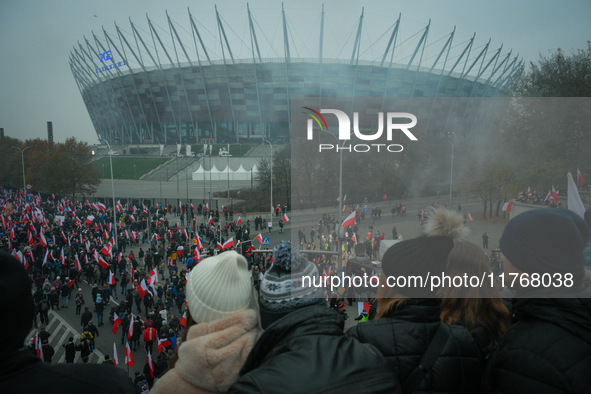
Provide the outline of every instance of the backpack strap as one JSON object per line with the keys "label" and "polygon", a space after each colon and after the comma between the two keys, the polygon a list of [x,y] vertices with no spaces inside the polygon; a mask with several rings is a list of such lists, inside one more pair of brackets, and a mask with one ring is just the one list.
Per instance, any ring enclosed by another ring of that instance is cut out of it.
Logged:
{"label": "backpack strap", "polygon": [[402,392],[405,394],[411,393],[418,389],[419,386],[425,378],[426,373],[430,370],[441,353],[450,335],[449,329],[447,325],[440,321],[438,327],[425,352],[422,357],[418,367],[416,368],[402,384]]}

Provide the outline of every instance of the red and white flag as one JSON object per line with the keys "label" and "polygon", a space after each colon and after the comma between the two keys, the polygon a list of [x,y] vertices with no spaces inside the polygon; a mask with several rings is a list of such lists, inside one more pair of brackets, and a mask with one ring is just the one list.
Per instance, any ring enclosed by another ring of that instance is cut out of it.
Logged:
{"label": "red and white flag", "polygon": [[41,231],[40,234],[40,243],[44,249],[47,245],[47,242],[43,233],[43,231]]}
{"label": "red and white flag", "polygon": [[198,250],[202,250],[203,248],[203,246],[198,235],[196,235],[194,239],[194,240],[197,244],[197,248]]}
{"label": "red and white flag", "polygon": [[473,220],[473,219],[470,213],[469,212],[466,216],[466,218],[468,222],[472,222]]}
{"label": "red and white flag", "polygon": [[99,202],[97,203],[97,207],[101,210],[105,211],[106,210],[106,206],[103,203]]}
{"label": "red and white flag", "polygon": [[186,326],[186,310],[183,314],[181,319],[180,322],[181,325]]}
{"label": "red and white flag", "polygon": [[351,237],[351,240],[355,242],[356,245],[357,243],[357,239],[355,234],[354,233]]}
{"label": "red and white flag", "polygon": [[353,212],[346,218],[342,224],[342,228],[343,227],[353,226],[355,224],[355,220],[356,212]]}
{"label": "red and white flag", "polygon": [[157,349],[158,349],[158,353],[159,355],[163,348],[168,347],[172,345],[172,343],[169,338],[165,338],[163,339],[159,339]]}
{"label": "red and white flag", "polygon": [[578,187],[583,187],[585,181],[582,175],[579,170],[578,168],[577,170],[577,177]]}
{"label": "red and white flag", "polygon": [[115,341],[113,347],[113,358],[114,366],[117,366],[118,364],[118,355]]}
{"label": "red and white flag", "polygon": [[101,256],[98,256],[97,261],[98,264],[102,267],[106,269],[108,269],[109,265]]}
{"label": "red and white flag", "polygon": [[116,334],[117,331],[122,322],[121,318],[116,314],[118,313],[114,313],[114,320],[112,330],[113,334]]}
{"label": "red and white flag", "polygon": [[86,223],[89,224],[91,224],[93,221],[95,217],[92,215],[88,215],[86,219]]}
{"label": "red and white flag", "polygon": [[503,212],[511,212],[511,210],[513,207],[513,201],[508,201],[510,202],[506,202],[504,206],[503,204]]}
{"label": "red and white flag", "polygon": [[346,206],[348,205],[344,205],[343,208],[343,212],[346,212],[348,207]]}
{"label": "red and white flag", "polygon": [[191,202],[190,206],[192,210],[193,209],[194,211],[195,208],[193,204]]}
{"label": "red and white flag", "polygon": [[71,288],[74,284],[75,283],[75,279],[70,280],[67,284],[66,282],[66,285]]}
{"label": "red and white flag", "polygon": [[142,300],[145,296],[149,291],[148,284],[147,284],[145,279],[144,278],[138,287],[138,292]]}
{"label": "red and white flag", "polygon": [[130,321],[129,330],[128,328],[127,338],[129,339],[133,336],[134,328],[134,318],[133,313]]}
{"label": "red and white flag", "polygon": [[233,245],[233,238],[229,238],[222,246],[222,248],[225,250],[232,247]]}
{"label": "red and white flag", "polygon": [[263,238],[261,234],[260,234],[255,238],[258,242],[262,244],[263,240]]}
{"label": "red and white flag", "polygon": [[213,225],[214,223],[213,217],[211,215],[207,223],[207,225]]}
{"label": "red and white flag", "polygon": [[150,375],[153,379],[154,375],[154,367],[151,355],[151,353],[148,353],[147,360],[147,361],[149,368]]}
{"label": "red and white flag", "polygon": [[43,351],[42,346],[41,339],[36,332],[35,339],[35,348],[37,352],[37,357],[43,361],[44,361],[43,355]]}
{"label": "red and white flag", "polygon": [[116,283],[115,278],[112,272],[113,271],[109,271],[109,275],[108,284],[114,286]]}
{"label": "red and white flag", "polygon": [[236,225],[240,225],[238,224],[242,223],[242,220],[240,216],[239,215],[238,221],[237,219]]}
{"label": "red and white flag", "polygon": [[193,253],[196,260],[199,261],[201,259],[198,249],[196,249],[198,248],[194,249]]}
{"label": "red and white flag", "polygon": [[126,341],[125,356],[125,365],[132,366],[134,365],[134,361],[132,355],[131,349],[128,341]]}
{"label": "red and white flag", "polygon": [[555,204],[558,204],[559,200],[558,191],[557,192],[554,188],[554,186],[552,186],[552,198]]}
{"label": "red and white flag", "polygon": [[531,197],[532,196],[532,192],[530,187],[528,185],[528,196]]}
{"label": "red and white flag", "polygon": [[65,264],[65,257],[63,247],[61,249],[60,260],[62,264]]}
{"label": "red and white flag", "polygon": [[284,222],[288,222],[289,220],[288,216],[286,215],[288,214],[284,214],[283,217]]}

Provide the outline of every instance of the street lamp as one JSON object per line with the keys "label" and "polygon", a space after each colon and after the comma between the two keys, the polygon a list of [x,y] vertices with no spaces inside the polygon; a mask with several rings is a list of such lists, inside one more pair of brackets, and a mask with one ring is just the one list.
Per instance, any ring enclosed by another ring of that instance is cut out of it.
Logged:
{"label": "street lamp", "polygon": [[452,198],[452,190],[453,174],[453,170],[454,150],[454,145],[452,142],[445,140],[443,141],[450,144],[452,148],[451,155],[451,161],[450,188],[449,203],[449,207],[451,210]]}
{"label": "street lamp", "polygon": [[[337,247],[339,252],[338,257],[338,270],[342,270],[342,239],[344,235],[342,229],[342,196],[342,160],[343,156],[342,155],[343,149],[341,149],[340,152],[339,177],[339,206],[338,219],[339,227]],[[325,130],[321,130],[336,139],[337,143],[336,145],[338,149],[339,140],[337,136]],[[346,141],[343,142],[342,148],[344,147]]]}
{"label": "street lamp", "polygon": [[26,193],[26,186],[25,175],[24,156],[24,151],[30,148],[34,147],[34,145],[29,145],[31,146],[28,146],[23,149],[14,146],[10,146],[20,151],[21,153],[22,162],[23,180],[23,192]]}
{"label": "street lamp", "polygon": [[273,199],[273,145],[270,141],[266,140],[263,140],[264,143],[269,143],[269,144],[271,148],[271,192],[270,196],[271,200],[270,202],[271,208],[271,219],[269,220],[272,220],[274,210]]}
{"label": "street lamp", "polygon": [[[112,161],[112,155],[113,151],[112,151],[110,143],[105,139],[103,139],[99,141],[101,141],[105,142],[108,146],[109,150],[108,154],[109,154],[110,163],[111,177],[112,188],[113,208],[113,225],[115,236],[115,245],[117,250],[119,251],[118,246],[117,226],[116,213],[116,208],[114,188],[113,168]],[[118,139],[114,139],[112,142],[116,140]]]}

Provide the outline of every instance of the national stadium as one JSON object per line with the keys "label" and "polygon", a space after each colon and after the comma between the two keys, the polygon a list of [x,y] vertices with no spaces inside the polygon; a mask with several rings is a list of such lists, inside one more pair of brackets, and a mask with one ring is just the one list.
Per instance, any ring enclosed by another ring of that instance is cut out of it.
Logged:
{"label": "national stadium", "polygon": [[[475,36],[459,39],[455,28],[442,36],[433,36],[430,19],[425,27],[404,38],[399,32],[405,21],[395,15],[379,37],[366,48],[362,45],[367,24],[372,24],[363,9],[337,56],[327,57],[327,16],[323,7],[317,11],[317,35],[308,41],[308,53],[317,53],[316,57],[298,56],[303,44],[296,45],[297,28],[284,9],[277,10],[276,34],[282,44],[272,50],[276,57],[263,57],[261,48],[270,46],[271,27],[266,32],[257,21],[256,16],[249,8],[243,16],[248,32],[240,37],[215,9],[215,30],[209,29],[188,11],[183,22],[177,22],[166,14],[165,25],[155,23],[150,18],[141,26],[131,21],[124,28],[115,24],[114,30],[82,38],[73,48],[68,62],[99,139],[118,140],[123,144],[187,144],[211,141],[218,143],[255,142],[291,138],[291,102],[293,98],[419,98],[486,98],[506,95],[509,87],[523,73],[524,65],[517,55],[500,47],[493,49],[489,41],[477,46]],[[236,48],[249,48],[238,57]]]}

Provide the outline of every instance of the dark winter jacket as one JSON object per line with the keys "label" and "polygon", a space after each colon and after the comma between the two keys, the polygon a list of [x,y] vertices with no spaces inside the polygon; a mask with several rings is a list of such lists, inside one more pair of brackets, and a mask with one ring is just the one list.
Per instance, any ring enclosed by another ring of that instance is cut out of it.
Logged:
{"label": "dark winter jacket", "polygon": [[240,378],[229,388],[229,393],[331,393],[354,392],[389,393],[400,393],[400,386],[392,374],[387,370],[383,356],[372,346],[360,343],[343,335],[344,317],[335,311],[322,306],[309,306],[297,310],[280,319],[267,328],[254,346],[240,372]]}
{"label": "dark winter jacket", "polygon": [[[369,343],[377,347],[385,357],[389,368],[403,385],[407,378],[419,365],[422,357],[426,351],[440,323],[440,311],[439,302],[433,298],[424,300],[413,300],[400,305],[386,317],[362,323],[348,330],[347,335],[357,339],[364,343]],[[449,333],[447,342],[433,366],[415,392],[420,393],[477,393],[479,388],[483,371],[484,363],[477,345],[469,332],[463,326],[445,326]]]}
{"label": "dark winter jacket", "polygon": [[74,393],[97,394],[101,393],[120,394],[136,392],[132,381],[128,378],[123,370],[95,364],[80,365],[76,364],[50,364],[44,363],[26,349],[22,349],[6,359],[0,361],[0,393]]}
{"label": "dark winter jacket", "polygon": [[584,292],[585,298],[545,298],[517,299],[514,303],[513,324],[501,339],[488,361],[483,382],[483,392],[502,393],[588,393],[591,388],[591,307],[591,289],[587,288]]}
{"label": "dark winter jacket", "polygon": [[76,346],[73,342],[69,342],[65,344],[63,344],[63,346],[65,350],[65,358],[66,362],[73,362],[75,358],[76,350]]}

